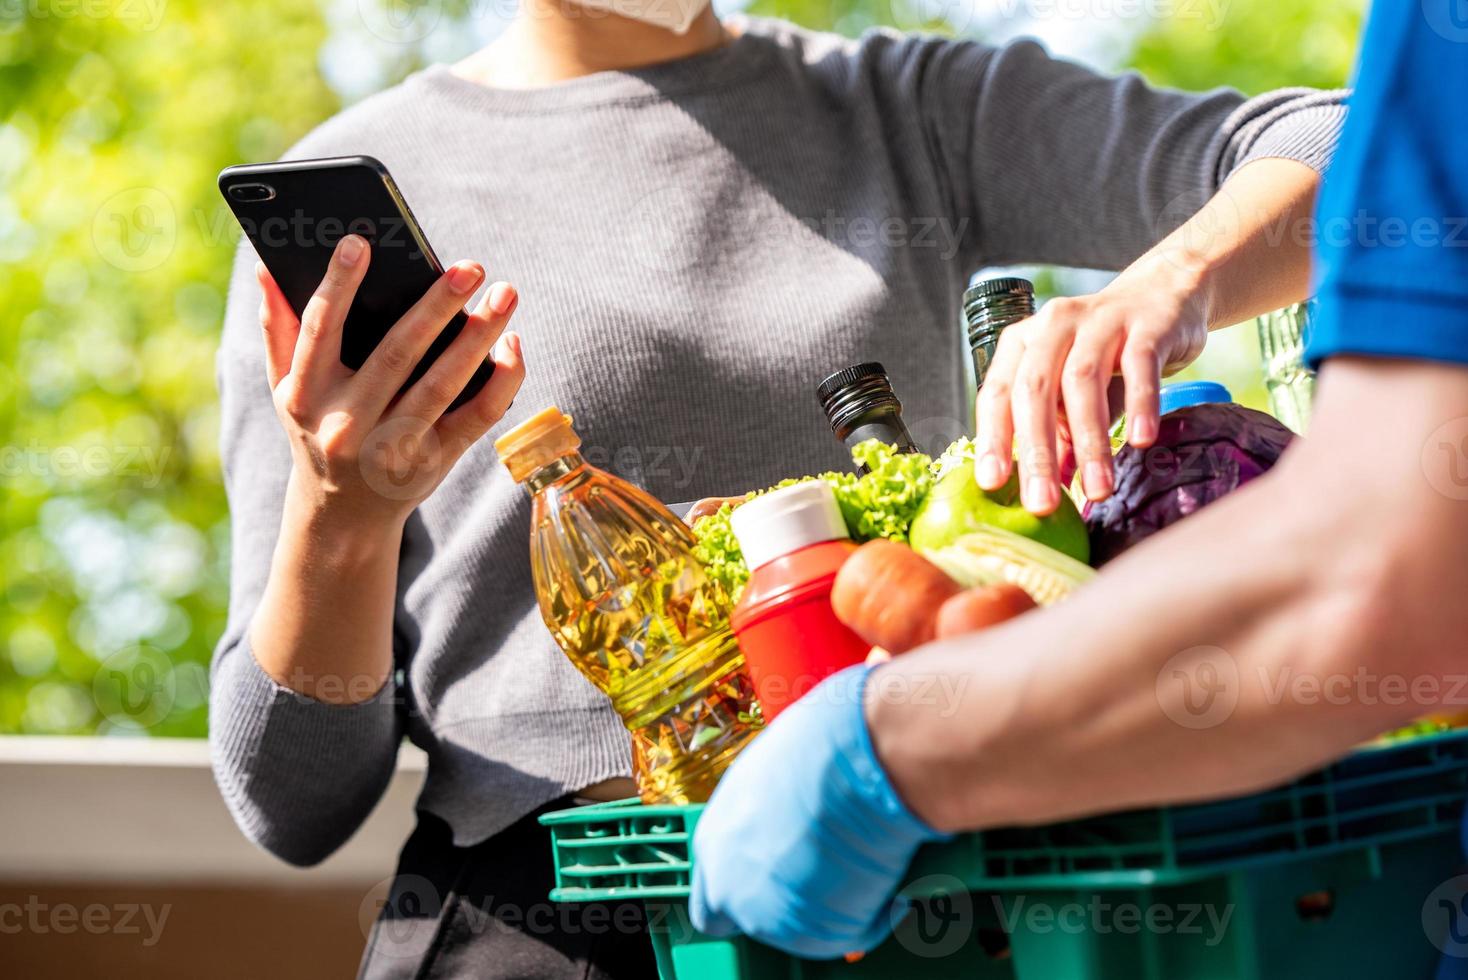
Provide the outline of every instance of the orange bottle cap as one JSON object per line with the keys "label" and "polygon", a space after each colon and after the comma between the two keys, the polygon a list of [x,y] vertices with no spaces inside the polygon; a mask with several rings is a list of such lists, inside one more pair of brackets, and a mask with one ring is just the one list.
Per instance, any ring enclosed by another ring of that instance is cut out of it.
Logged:
{"label": "orange bottle cap", "polygon": [[494,447],[515,481],[522,482],[538,470],[556,459],[576,451],[581,443],[572,426],[572,418],[551,405],[495,440]]}

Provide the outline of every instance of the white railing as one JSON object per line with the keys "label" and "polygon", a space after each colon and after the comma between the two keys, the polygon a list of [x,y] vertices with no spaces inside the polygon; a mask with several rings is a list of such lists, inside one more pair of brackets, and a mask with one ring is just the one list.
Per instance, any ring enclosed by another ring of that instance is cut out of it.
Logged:
{"label": "white railing", "polygon": [[350,842],[318,868],[295,869],[252,846],[235,827],[213,782],[206,742],[180,739],[0,736],[0,879],[19,881],[290,883],[305,886],[379,881],[392,873],[398,851],[413,825],[412,807],[422,781],[426,757],[406,744],[385,799]]}

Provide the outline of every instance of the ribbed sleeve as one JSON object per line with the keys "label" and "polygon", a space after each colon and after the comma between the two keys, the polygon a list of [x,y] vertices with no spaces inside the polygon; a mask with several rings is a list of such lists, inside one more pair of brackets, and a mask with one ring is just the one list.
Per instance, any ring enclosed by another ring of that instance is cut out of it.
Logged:
{"label": "ribbed sleeve", "polygon": [[246,640],[242,640],[217,655],[211,692],[211,750],[216,780],[230,812],[249,840],[291,864],[306,866],[319,863],[351,837],[382,796],[393,773],[401,734],[396,718],[391,682],[375,697],[354,705],[325,704],[279,686],[258,666]]}
{"label": "ribbed sleeve", "polygon": [[1193,93],[1154,88],[1134,73],[1111,76],[1050,56],[1037,43],[1022,41],[998,48],[977,43],[874,34],[864,50],[875,79],[873,89],[891,113],[909,113],[922,120],[926,141],[959,221],[965,221],[975,265],[998,265],[1031,262],[1109,269],[1121,269],[1196,212],[1237,168],[1269,156],[1294,159],[1324,173],[1344,120],[1346,92],[1290,88],[1249,99],[1230,89]]}
{"label": "ribbed sleeve", "polygon": [[1346,115],[1346,90],[1322,91],[1301,88],[1275,91],[1246,101],[1222,123],[1221,132],[1226,135],[1226,150],[1220,157],[1220,181],[1247,163],[1266,158],[1291,159],[1309,166],[1322,176],[1328,170],[1339,142]]}

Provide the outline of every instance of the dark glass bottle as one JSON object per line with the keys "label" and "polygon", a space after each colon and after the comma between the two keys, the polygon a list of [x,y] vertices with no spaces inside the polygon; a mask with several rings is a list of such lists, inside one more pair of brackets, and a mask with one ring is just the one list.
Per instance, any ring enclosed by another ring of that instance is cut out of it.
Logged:
{"label": "dark glass bottle", "polygon": [[817,396],[836,436],[849,449],[866,440],[875,438],[898,447],[902,453],[920,452],[902,418],[902,406],[894,391],[883,365],[876,362],[867,362],[835,372],[823,380],[817,388]]}
{"label": "dark glass bottle", "polygon": [[1007,277],[982,281],[964,292],[963,301],[968,343],[972,354],[976,384],[981,386],[994,356],[1000,334],[1008,326],[1035,314],[1034,286],[1030,281],[1020,278]]}

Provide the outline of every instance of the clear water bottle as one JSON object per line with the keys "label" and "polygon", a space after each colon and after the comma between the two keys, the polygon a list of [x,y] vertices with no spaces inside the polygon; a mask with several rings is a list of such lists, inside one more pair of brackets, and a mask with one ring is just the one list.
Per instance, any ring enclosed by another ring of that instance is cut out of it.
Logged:
{"label": "clear water bottle", "polygon": [[1258,336],[1265,382],[1272,414],[1296,433],[1304,434],[1309,425],[1315,387],[1315,372],[1307,367],[1304,360],[1305,339],[1316,304],[1312,301],[1291,306],[1257,318]]}

